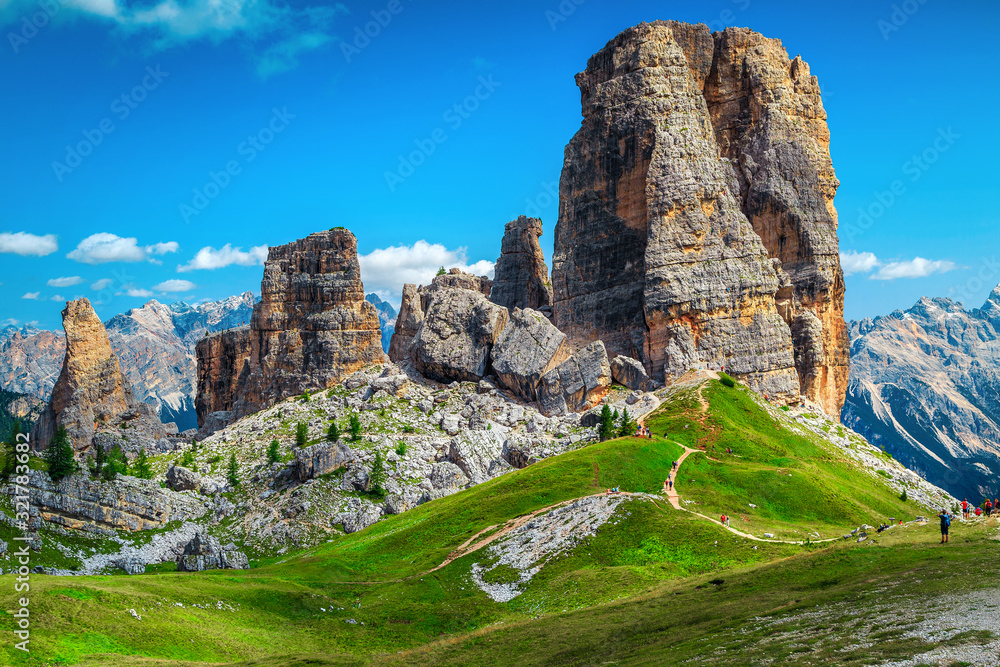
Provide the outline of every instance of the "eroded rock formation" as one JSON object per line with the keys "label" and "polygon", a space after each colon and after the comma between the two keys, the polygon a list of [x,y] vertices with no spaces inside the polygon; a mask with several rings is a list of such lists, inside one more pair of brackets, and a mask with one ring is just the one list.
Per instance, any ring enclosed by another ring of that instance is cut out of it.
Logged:
{"label": "eroded rock formation", "polygon": [[516,308],[526,308],[549,311],[552,301],[552,289],[546,264],[538,240],[542,233],[542,224],[540,219],[522,216],[506,224],[501,246],[501,254],[496,263],[494,279],[490,296],[491,301],[512,311]]}
{"label": "eroded rock formation", "polygon": [[198,427],[204,426],[206,418],[210,413],[231,410],[236,401],[238,380],[249,360],[251,352],[251,339],[249,327],[241,327],[215,333],[200,339],[196,348],[197,370],[197,397],[196,404]]}
{"label": "eroded rock formation", "polygon": [[537,310],[516,308],[510,314],[510,320],[491,354],[493,371],[501,384],[526,401],[537,400],[537,388],[543,374],[566,359],[570,355],[565,343],[566,337]]}
{"label": "eroded rock formation", "polygon": [[106,330],[86,298],[68,302],[62,314],[67,346],[62,369],[47,406],[31,433],[32,448],[38,451],[47,447],[59,426],[65,427],[76,453],[84,453],[90,450],[96,433],[112,433],[121,439],[136,440],[151,445],[167,435],[154,407],[136,400],[131,386],[121,371],[118,359],[110,344]]}
{"label": "eroded rock formation", "polygon": [[830,166],[825,118],[815,81],[799,58],[790,62],[780,44],[745,30],[731,29],[712,35],[706,26],[657,21],[625,30],[592,58],[577,79],[582,94],[583,125],[566,149],[560,188],[560,214],[556,232],[553,274],[555,323],[578,345],[601,339],[611,352],[639,359],[655,380],[678,376],[693,366],[724,368],[767,394],[792,398],[802,391],[836,413],[846,388],[847,349],[842,316],[843,283],[837,253],[836,218],[832,200],[837,184]]}
{"label": "eroded rock formation", "polygon": [[607,393],[612,382],[611,371],[605,346],[601,341],[595,341],[584,348],[542,376],[538,390],[538,405],[541,412],[546,415],[557,415],[566,412],[578,412],[595,407]]}
{"label": "eroded rock formation", "polygon": [[[242,333],[228,333],[204,344],[205,357],[199,356],[199,388],[204,387],[204,396],[199,393],[199,420],[204,421],[208,415],[230,412],[236,417],[254,412],[290,396],[331,386],[348,374],[364,366],[384,360],[379,319],[375,307],[366,300],[360,274],[355,236],[344,228],[334,228],[285,245],[270,248],[261,286],[262,299],[254,308],[249,330],[250,351],[245,366],[240,370]],[[234,378],[220,371],[224,367],[239,374],[233,393]]]}

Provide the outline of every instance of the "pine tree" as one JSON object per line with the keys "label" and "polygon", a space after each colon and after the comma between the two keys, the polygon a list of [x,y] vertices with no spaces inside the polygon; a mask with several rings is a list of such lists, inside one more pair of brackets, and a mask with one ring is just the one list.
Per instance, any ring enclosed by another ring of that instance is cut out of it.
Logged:
{"label": "pine tree", "polygon": [[192,444],[192,447],[186,450],[182,456],[179,464],[181,467],[190,468],[194,463],[194,448]]}
{"label": "pine tree", "polygon": [[336,420],[332,420],[328,428],[327,435],[327,439],[331,442],[337,442],[341,436],[339,428],[336,422]]}
{"label": "pine tree", "polygon": [[59,426],[55,436],[50,442],[45,453],[45,458],[48,464],[48,473],[53,482],[57,483],[62,479],[76,472],[77,468],[72,446],[64,426]]}
{"label": "pine tree", "polygon": [[101,478],[104,469],[107,463],[107,455],[103,448],[97,444],[94,466],[92,470],[92,474],[95,479]]}
{"label": "pine tree", "polygon": [[621,416],[620,426],[618,435],[621,437],[626,437],[632,435],[635,429],[635,425],[628,413],[627,408],[625,408]]}
{"label": "pine tree", "polygon": [[141,479],[152,479],[153,475],[149,464],[145,449],[143,448],[136,459],[134,466],[135,472],[135,476]]}
{"label": "pine tree", "polygon": [[10,439],[3,443],[3,465],[0,471],[0,477],[6,480],[15,472],[16,464],[16,447],[18,439],[18,435],[21,434],[21,426],[19,421],[15,419]]}
{"label": "pine tree", "polygon": [[127,458],[119,446],[116,445],[111,451],[107,453],[107,459],[101,472],[103,478],[107,481],[113,481],[118,475],[128,475],[128,465]]}
{"label": "pine tree", "polygon": [[273,439],[270,444],[267,451],[267,458],[269,463],[277,463],[280,459],[280,454],[279,449],[280,445],[278,439]]}
{"label": "pine tree", "polygon": [[613,437],[615,423],[613,415],[611,410],[607,404],[605,404],[602,409],[600,414],[599,429],[599,437],[602,442]]}
{"label": "pine tree", "polygon": [[238,466],[235,453],[231,453],[227,470],[227,480],[230,486],[237,487],[240,485],[240,481],[238,473]]}
{"label": "pine tree", "polygon": [[349,428],[351,436],[351,441],[356,441],[360,439],[361,429],[361,425],[360,420],[357,415],[352,414],[349,421]]}
{"label": "pine tree", "polygon": [[436,276],[439,276],[446,275],[446,271],[444,267],[442,265],[437,272]]}
{"label": "pine tree", "polygon": [[296,433],[295,438],[296,446],[300,448],[305,447],[308,439],[308,426],[303,422],[298,422],[296,426]]}
{"label": "pine tree", "polygon": [[384,487],[386,477],[383,458],[381,452],[377,451],[375,457],[370,473],[369,480],[369,489],[371,493],[377,496],[382,496],[386,493]]}

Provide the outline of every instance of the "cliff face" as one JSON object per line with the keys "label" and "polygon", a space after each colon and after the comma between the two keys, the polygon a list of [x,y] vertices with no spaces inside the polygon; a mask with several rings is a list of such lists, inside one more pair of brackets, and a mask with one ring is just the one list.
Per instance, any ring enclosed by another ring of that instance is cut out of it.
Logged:
{"label": "cliff face", "polygon": [[978,503],[983,496],[995,498],[1000,492],[996,479],[1000,469],[1000,287],[996,288],[981,309],[967,310],[949,299],[921,299],[912,308],[881,317],[851,323],[852,355],[851,379],[842,415],[842,422],[891,454],[895,459],[956,496]]}
{"label": "cliff face", "polygon": [[521,216],[517,219],[507,223],[501,246],[501,254],[496,263],[495,274],[489,300],[512,311],[516,308],[528,308],[545,312],[551,309],[552,289],[549,279],[548,271],[538,239],[542,234],[542,224],[540,219]]}
{"label": "cliff face", "polygon": [[830,138],[818,82],[800,56],[790,61],[782,43],[746,29],[733,28],[716,35],[713,67],[703,89],[720,151],[733,165],[739,180],[742,209],[771,256],[779,260],[792,285],[789,308],[784,314],[791,328],[801,392],[821,404],[830,415],[837,415],[843,405],[849,374],[849,337],[843,317],[844,281],[840,264],[834,196],[839,185],[829,154]]}
{"label": "cliff face", "polygon": [[196,401],[197,423],[199,427],[203,425],[208,414],[214,412],[231,410],[236,401],[236,393],[240,376],[247,364],[251,353],[250,327],[245,326],[212,334],[201,339],[196,346],[197,372],[197,397]]}
{"label": "cliff face", "polygon": [[[553,275],[555,323],[578,345],[602,339],[611,355],[622,354],[641,360],[654,379],[672,378],[697,365],[721,366],[768,394],[792,398],[802,391],[836,413],[842,400],[848,360],[842,315],[843,282],[839,267],[832,198],[837,184],[830,165],[825,120],[816,83],[801,60],[789,61],[779,43],[747,31],[731,29],[712,35],[706,26],[659,22],[627,29],[589,60],[587,70],[577,76],[584,116],[582,127],[567,147],[560,187],[560,214],[556,231]],[[810,120],[805,128],[797,128],[799,115]]]}
{"label": "cliff face", "polygon": [[44,400],[48,398],[62,367],[62,362],[65,355],[65,338],[57,332],[33,329],[26,327],[22,329],[10,327],[0,333],[0,388],[15,393],[31,395]]}
{"label": "cliff face", "polygon": [[[255,306],[251,320],[249,367],[240,375],[233,409],[239,415],[251,413],[285,398],[309,390],[321,390],[338,382],[344,375],[384,359],[378,315],[374,306],[366,301],[358,264],[356,239],[348,230],[339,228],[317,233],[289,244],[271,248],[265,265],[261,301]],[[214,405],[227,403],[223,397],[214,397],[205,401]],[[229,379],[221,384],[228,387]]]}
{"label": "cliff face", "polygon": [[31,434],[32,447],[37,451],[46,447],[60,425],[65,427],[76,452],[89,451],[95,433],[124,431],[152,442],[166,436],[164,428],[152,407],[137,400],[128,381],[121,372],[118,359],[111,346],[106,330],[87,299],[68,302],[62,314],[67,346],[63,366],[46,409],[38,420]]}

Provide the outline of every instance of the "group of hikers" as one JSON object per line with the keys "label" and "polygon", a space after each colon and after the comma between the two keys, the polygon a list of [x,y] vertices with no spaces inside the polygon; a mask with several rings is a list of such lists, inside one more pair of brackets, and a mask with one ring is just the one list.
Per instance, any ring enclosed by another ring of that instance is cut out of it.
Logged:
{"label": "group of hikers", "polygon": [[976,516],[990,516],[996,513],[1000,513],[1000,499],[995,499],[992,501],[988,499],[980,506],[972,507],[966,498],[961,504],[962,513],[964,519],[969,519],[973,513]]}
{"label": "group of hikers", "polygon": [[645,426],[641,424],[636,426],[634,437],[640,437],[651,438],[651,431]]}

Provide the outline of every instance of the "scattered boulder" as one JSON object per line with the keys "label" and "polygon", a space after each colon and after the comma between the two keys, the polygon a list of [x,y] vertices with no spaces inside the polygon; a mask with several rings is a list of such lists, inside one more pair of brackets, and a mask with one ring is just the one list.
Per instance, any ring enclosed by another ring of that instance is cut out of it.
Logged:
{"label": "scattered boulder", "polygon": [[452,492],[458,491],[469,483],[469,479],[457,464],[446,461],[437,463],[432,466],[430,474],[428,478],[433,488],[437,490]]}
{"label": "scattered boulder", "polygon": [[510,315],[509,321],[492,352],[491,358],[494,372],[501,384],[526,401],[537,401],[537,387],[543,374],[570,356],[565,343],[567,337],[537,310],[516,308]]}
{"label": "scattered boulder", "polygon": [[417,335],[414,346],[414,362],[418,371],[426,377],[442,382],[463,381],[477,382],[487,374],[491,351],[508,323],[509,316],[507,310],[489,301],[482,293],[459,288],[441,290],[435,293],[433,303],[427,313]]}
{"label": "scattered boulder", "polygon": [[354,455],[347,443],[321,443],[297,450],[295,454],[295,473],[298,480],[302,482],[333,471],[354,459]]}
{"label": "scattered boulder", "polygon": [[612,360],[610,365],[613,381],[627,388],[638,391],[649,392],[656,389],[656,384],[651,380],[640,362],[630,357],[619,355]]}
{"label": "scattered boulder", "polygon": [[178,571],[185,571],[194,572],[212,569],[248,569],[249,566],[247,556],[242,552],[234,550],[223,550],[217,539],[204,533],[198,532],[192,540],[185,546],[183,554],[178,563]]}
{"label": "scattered boulder", "polygon": [[596,340],[542,376],[538,392],[538,400],[539,410],[547,416],[587,410],[597,405],[607,393],[611,383],[611,372],[606,351],[603,342]]}
{"label": "scattered boulder", "polygon": [[175,465],[171,465],[166,474],[166,482],[168,487],[175,491],[198,491],[202,485],[203,479],[198,473],[183,467]]}
{"label": "scattered boulder", "polygon": [[474,484],[479,484],[491,478],[490,469],[498,460],[503,462],[504,432],[499,426],[494,424],[489,430],[471,431],[450,440],[449,457]]}
{"label": "scattered boulder", "polygon": [[125,557],[113,561],[113,565],[127,574],[132,575],[144,574],[146,570],[146,564],[140,559],[132,557]]}

